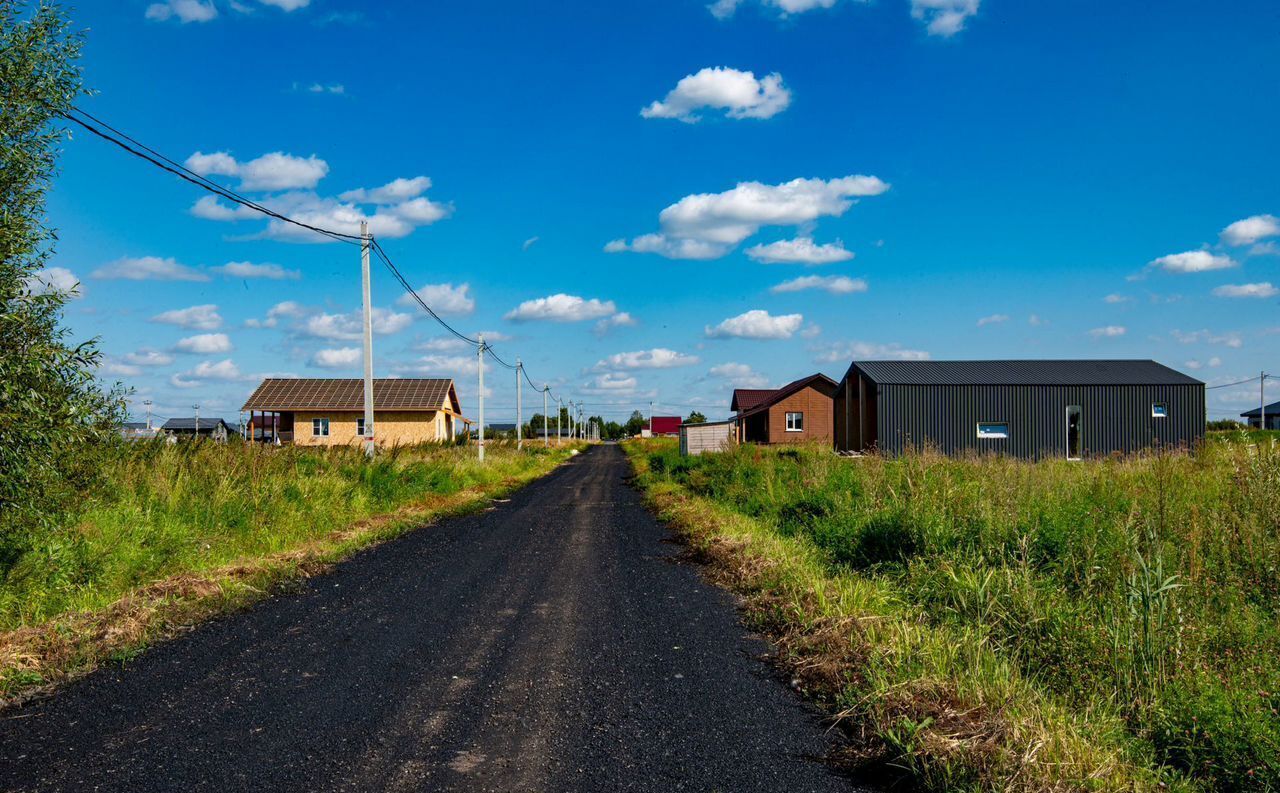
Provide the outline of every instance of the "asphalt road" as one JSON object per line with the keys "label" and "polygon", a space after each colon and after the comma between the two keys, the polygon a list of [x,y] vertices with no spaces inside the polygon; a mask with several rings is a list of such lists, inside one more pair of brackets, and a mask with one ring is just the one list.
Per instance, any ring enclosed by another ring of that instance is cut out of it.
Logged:
{"label": "asphalt road", "polygon": [[48,698],[0,714],[0,790],[787,791],[849,791],[854,785],[819,762],[831,739],[819,719],[758,659],[767,648],[740,626],[731,597],[701,581],[625,481],[629,469],[618,447],[597,447],[486,512],[445,521],[362,553],[290,593],[213,622],[149,651],[125,666],[101,670]]}

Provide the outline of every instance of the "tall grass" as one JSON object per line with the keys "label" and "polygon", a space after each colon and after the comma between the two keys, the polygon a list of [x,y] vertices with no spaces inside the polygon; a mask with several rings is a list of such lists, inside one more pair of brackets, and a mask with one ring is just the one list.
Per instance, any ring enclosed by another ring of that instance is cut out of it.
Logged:
{"label": "tall grass", "polygon": [[[1130,789],[1161,785],[1215,790],[1280,790],[1280,449],[1227,440],[1204,445],[1194,453],[1159,453],[1084,463],[918,455],[897,459],[844,459],[816,449],[782,451],[748,446],[720,455],[681,459],[669,443],[631,448],[648,490],[704,542],[729,540],[766,573],[737,579],[767,606],[762,613],[794,641],[790,646],[810,664],[844,663],[827,676],[828,695],[864,730],[865,745],[931,789]],[[839,640],[812,643],[819,627],[845,624]]]}

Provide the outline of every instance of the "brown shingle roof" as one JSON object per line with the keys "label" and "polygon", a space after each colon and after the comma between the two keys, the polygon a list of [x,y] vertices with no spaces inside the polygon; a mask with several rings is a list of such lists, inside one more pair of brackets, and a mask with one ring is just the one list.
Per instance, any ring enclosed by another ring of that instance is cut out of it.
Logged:
{"label": "brown shingle roof", "polygon": [[817,373],[792,382],[779,389],[764,391],[747,391],[745,393],[762,395],[748,406],[744,407],[738,396],[744,390],[734,390],[734,402],[738,405],[736,409],[740,417],[766,409],[806,387],[815,386],[821,391],[829,391],[833,393],[838,388],[838,384],[830,378],[823,374]]}
{"label": "brown shingle roof", "polygon": [[[364,405],[363,394],[363,383],[362,379],[298,378],[266,378],[240,409],[249,410],[288,411],[312,409],[331,410],[362,410]],[[417,379],[374,379],[374,409],[412,411],[441,409],[453,387],[453,380],[445,378]]]}
{"label": "brown shingle roof", "polygon": [[776,393],[777,389],[734,389],[731,403],[731,411],[747,411],[766,401]]}

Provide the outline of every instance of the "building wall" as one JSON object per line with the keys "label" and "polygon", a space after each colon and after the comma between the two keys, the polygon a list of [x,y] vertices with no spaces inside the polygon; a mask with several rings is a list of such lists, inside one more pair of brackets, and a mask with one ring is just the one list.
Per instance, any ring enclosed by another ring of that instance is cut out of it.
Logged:
{"label": "building wall", "polygon": [[729,422],[682,425],[680,437],[680,450],[682,455],[699,455],[705,452],[717,452],[725,450],[733,444],[735,433],[734,423]]}
{"label": "building wall", "polygon": [[[375,411],[375,438],[378,445],[383,446],[406,445],[447,440],[447,414],[439,411]],[[357,420],[363,417],[363,411],[299,411],[294,413],[294,443],[298,445],[321,446],[349,445],[359,443],[362,439],[357,434]],[[317,437],[312,434],[314,418],[328,418],[330,424],[328,437]],[[463,428],[455,421],[454,432],[460,434]]]}
{"label": "building wall", "polygon": [[[834,440],[833,422],[834,417],[832,396],[809,386],[787,397],[768,409],[768,443],[775,444],[820,441],[830,443]],[[804,414],[804,429],[800,432],[786,432],[786,412],[800,412]]]}
{"label": "building wall", "polygon": [[[1203,437],[1205,429],[1204,385],[1138,386],[953,386],[877,385],[864,381],[868,395],[874,393],[876,445],[881,451],[894,455],[929,444],[946,453],[995,453],[1035,459],[1067,456],[1066,406],[1081,406],[1082,445],[1084,457],[1103,456],[1114,452],[1129,453],[1156,445],[1189,446]],[[978,439],[978,422],[1008,422],[1010,437],[1003,439]],[[1152,417],[1152,403],[1166,403],[1169,416],[1161,418]]]}

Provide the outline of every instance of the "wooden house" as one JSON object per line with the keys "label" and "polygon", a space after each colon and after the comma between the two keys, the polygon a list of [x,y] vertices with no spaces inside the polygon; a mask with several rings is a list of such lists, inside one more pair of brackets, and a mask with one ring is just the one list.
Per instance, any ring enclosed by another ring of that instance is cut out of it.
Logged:
{"label": "wooden house", "polygon": [[735,389],[731,403],[738,441],[767,444],[814,442],[834,443],[833,420],[833,397],[838,387],[837,383],[825,375],[818,373],[795,381],[777,389]]}

